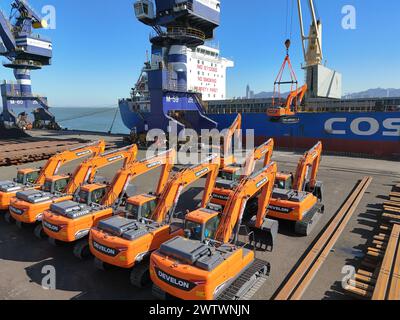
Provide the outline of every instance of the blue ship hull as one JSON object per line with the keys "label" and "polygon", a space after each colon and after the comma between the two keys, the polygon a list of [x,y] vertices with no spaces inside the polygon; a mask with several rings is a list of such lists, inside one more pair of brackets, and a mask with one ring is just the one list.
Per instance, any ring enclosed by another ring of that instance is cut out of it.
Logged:
{"label": "blue ship hull", "polygon": [[[314,113],[300,113],[296,116],[298,121],[294,123],[287,123],[275,122],[265,114],[257,113],[243,113],[243,130],[253,130],[257,143],[261,143],[270,138],[275,138],[278,147],[294,149],[307,149],[319,140],[323,142],[325,151],[354,154],[362,154],[381,157],[400,157],[400,112],[362,112],[358,113],[342,112],[338,113],[318,112]],[[120,109],[123,122],[128,129],[136,127],[139,132],[143,129],[143,119],[152,114],[139,114],[130,110],[128,103],[120,103]],[[207,114],[207,117],[216,122],[220,130],[230,127],[237,114]]]}

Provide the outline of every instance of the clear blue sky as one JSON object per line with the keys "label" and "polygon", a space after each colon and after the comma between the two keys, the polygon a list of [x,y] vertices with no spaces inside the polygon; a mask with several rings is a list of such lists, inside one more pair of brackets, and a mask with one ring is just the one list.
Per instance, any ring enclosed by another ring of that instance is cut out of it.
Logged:
{"label": "clear blue sky", "polygon": [[[128,97],[130,89],[137,79],[147,51],[150,47],[148,39],[150,29],[135,20],[132,4],[134,0],[67,0],[30,0],[31,4],[39,11],[43,5],[50,4],[55,5],[57,12],[57,29],[43,32],[52,38],[54,45],[54,56],[53,65],[33,74],[33,91],[48,95],[52,106],[97,106],[116,105],[119,97]],[[387,88],[391,87],[400,88],[400,44],[398,37],[400,26],[400,1],[396,0],[316,0],[318,11],[324,24],[323,44],[325,56],[329,66],[343,73],[344,93],[379,87]],[[217,32],[217,37],[223,56],[234,59],[236,66],[228,72],[228,97],[244,95],[246,85],[250,84],[255,91],[273,91],[273,82],[285,54],[283,43],[286,37],[286,0],[254,0],[248,1],[222,0],[222,23]],[[305,78],[299,66],[303,60],[300,41],[297,11],[294,16],[291,54],[299,79]],[[357,30],[345,30],[341,27],[342,7],[348,4],[355,6],[357,13]],[[11,72],[2,68],[0,72],[0,79],[13,79]],[[10,0],[1,1],[1,9],[8,14]],[[305,8],[306,1],[302,0]]]}

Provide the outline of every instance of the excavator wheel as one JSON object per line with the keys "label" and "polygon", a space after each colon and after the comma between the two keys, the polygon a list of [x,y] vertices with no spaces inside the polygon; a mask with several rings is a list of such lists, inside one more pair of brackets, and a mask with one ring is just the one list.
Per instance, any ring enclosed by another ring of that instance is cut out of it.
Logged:
{"label": "excavator wheel", "polygon": [[130,281],[132,285],[138,288],[144,288],[151,284],[149,269],[148,261],[145,261],[135,266],[132,270],[130,274]]}
{"label": "excavator wheel", "polygon": [[10,212],[6,212],[4,216],[4,221],[5,219],[6,223],[10,224],[15,223],[15,219],[11,216]]}
{"label": "excavator wheel", "polygon": [[45,232],[43,227],[41,223],[37,225],[34,230],[34,235],[39,239],[43,239],[47,237],[47,234]]}
{"label": "excavator wheel", "polygon": [[74,246],[73,251],[74,256],[81,260],[84,260],[89,258],[92,256],[89,245],[87,239],[81,239],[83,240],[79,240]]}

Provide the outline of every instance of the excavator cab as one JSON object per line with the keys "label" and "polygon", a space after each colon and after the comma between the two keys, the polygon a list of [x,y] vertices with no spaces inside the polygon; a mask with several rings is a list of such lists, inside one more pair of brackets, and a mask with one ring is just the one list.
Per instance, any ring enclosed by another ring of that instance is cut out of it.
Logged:
{"label": "excavator cab", "polygon": [[70,180],[70,176],[54,176],[50,178],[47,178],[42,188],[42,191],[47,192],[52,194],[61,193],[62,193],[68,184]]}
{"label": "excavator cab", "polygon": [[15,178],[14,182],[17,183],[25,185],[30,184],[35,184],[35,183],[39,177],[40,173],[40,170],[38,169],[22,169],[18,171],[16,179]]}
{"label": "excavator cab", "polygon": [[107,191],[108,186],[107,185],[99,184],[89,184],[91,185],[86,185],[81,188],[78,193],[76,197],[77,202],[81,204],[91,205],[92,204],[100,204],[104,197]]}
{"label": "excavator cab", "polygon": [[122,212],[125,217],[129,219],[138,220],[143,219],[150,219],[157,206],[158,201],[156,196],[150,195],[138,195],[128,199],[126,207],[124,212]]}
{"label": "excavator cab", "polygon": [[210,209],[199,209],[188,214],[185,219],[185,224],[184,231],[185,229],[186,238],[193,240],[204,241],[208,239],[214,239],[220,222],[220,212],[217,212]]}
{"label": "excavator cab", "polygon": [[294,178],[292,174],[284,173],[278,173],[275,182],[275,188],[285,190],[291,190],[293,187],[293,180]]}

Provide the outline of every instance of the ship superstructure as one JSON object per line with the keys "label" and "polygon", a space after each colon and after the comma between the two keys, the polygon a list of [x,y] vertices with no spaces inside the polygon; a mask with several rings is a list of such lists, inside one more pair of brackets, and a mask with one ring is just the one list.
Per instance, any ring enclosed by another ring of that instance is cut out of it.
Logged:
{"label": "ship superstructure", "polygon": [[[217,124],[205,115],[202,99],[199,88],[211,97],[217,99],[217,92],[224,96],[223,89],[217,88],[217,82],[212,75],[214,62],[208,62],[206,51],[205,47],[199,48],[214,37],[214,29],[219,26],[220,16],[220,1],[214,0],[191,0],[187,1],[177,0],[139,0],[134,3],[135,15],[139,21],[151,27],[153,31],[150,36],[151,48],[151,56],[150,61],[146,62],[141,76],[132,93],[132,101],[126,100],[120,101],[120,106],[133,109],[140,114],[142,120],[134,129],[139,132],[149,129],[156,128],[167,131],[171,122],[175,123],[178,129],[191,128],[195,129],[204,128],[212,129],[217,127]],[[195,56],[203,55],[202,59],[195,60]],[[206,49],[212,56],[211,49]]]}

